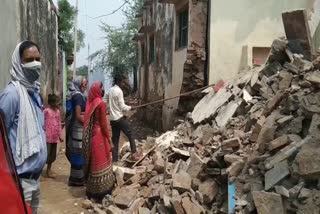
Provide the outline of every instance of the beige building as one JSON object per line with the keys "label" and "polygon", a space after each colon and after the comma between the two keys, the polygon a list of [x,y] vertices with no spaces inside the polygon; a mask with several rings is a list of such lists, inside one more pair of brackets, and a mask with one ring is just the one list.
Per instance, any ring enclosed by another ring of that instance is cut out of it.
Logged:
{"label": "beige building", "polygon": [[222,80],[227,80],[236,76],[236,74],[249,67],[256,65],[263,64],[269,52],[270,47],[274,39],[285,35],[281,14],[285,11],[289,11],[299,9],[306,9],[309,23],[311,36],[313,40],[314,49],[319,48],[320,30],[319,26],[320,14],[320,1],[318,0],[235,0],[210,0],[210,42],[209,65],[209,83],[216,83]]}

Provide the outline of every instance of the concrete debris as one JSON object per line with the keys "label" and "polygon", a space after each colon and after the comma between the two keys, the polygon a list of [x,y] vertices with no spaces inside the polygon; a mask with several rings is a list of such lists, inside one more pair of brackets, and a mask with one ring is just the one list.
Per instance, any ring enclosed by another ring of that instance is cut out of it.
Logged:
{"label": "concrete debris", "polygon": [[[288,213],[314,213],[312,209],[319,213],[320,197],[319,191],[320,185],[320,133],[320,57],[313,64],[292,49],[292,44],[282,37],[273,42],[270,55],[266,64],[248,71],[234,81],[231,80],[218,90],[212,90],[196,105],[189,119],[181,122],[175,129],[164,134],[157,138],[147,138],[146,144],[142,144],[140,149],[146,154],[145,159],[132,168],[133,164],[127,163],[122,167],[114,167],[117,183],[110,203],[101,208],[108,213],[124,212],[145,213],[228,213],[228,184],[232,181],[235,186],[236,197],[235,213],[281,214]],[[148,153],[153,144],[158,145],[155,149]]]}

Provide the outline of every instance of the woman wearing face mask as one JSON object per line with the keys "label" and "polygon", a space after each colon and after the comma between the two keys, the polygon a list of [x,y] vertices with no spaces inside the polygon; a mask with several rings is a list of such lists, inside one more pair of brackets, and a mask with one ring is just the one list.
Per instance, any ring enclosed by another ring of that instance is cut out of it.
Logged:
{"label": "woman wearing face mask", "polygon": [[10,71],[11,81],[0,95],[0,108],[5,116],[5,123],[7,130],[11,148],[17,170],[21,183],[26,201],[30,204],[33,213],[37,213],[40,197],[40,176],[47,159],[46,140],[44,129],[44,116],[42,110],[43,106],[39,92],[40,86],[39,79],[41,71],[40,50],[36,44],[30,41],[25,41],[17,45],[12,57],[12,67]]}
{"label": "woman wearing face mask", "polygon": [[83,166],[84,161],[82,153],[82,141],[83,133],[84,115],[86,104],[86,99],[85,94],[87,87],[87,81],[84,77],[78,76],[73,83],[74,89],[72,93],[71,98],[73,109],[71,120],[67,134],[69,136],[67,137],[68,141],[67,143],[68,149],[67,148],[68,153],[67,155],[69,160],[71,164],[71,170],[69,180],[69,186],[83,186],[84,181]]}
{"label": "woman wearing face mask", "polygon": [[111,153],[112,141],[110,140],[109,127],[106,115],[107,115],[106,105],[103,101],[104,92],[103,85],[100,81],[95,81],[91,87],[89,93],[84,120],[83,152],[85,160],[84,169],[86,184],[86,192],[88,197],[100,201],[104,198],[104,196],[111,193],[115,182],[115,178],[112,169],[112,158]]}

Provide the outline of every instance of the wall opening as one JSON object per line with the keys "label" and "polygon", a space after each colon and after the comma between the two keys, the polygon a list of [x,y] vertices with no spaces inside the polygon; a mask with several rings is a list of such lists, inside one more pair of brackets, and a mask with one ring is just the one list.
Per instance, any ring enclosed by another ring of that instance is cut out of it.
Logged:
{"label": "wall opening", "polygon": [[187,7],[177,12],[177,49],[182,48],[184,48],[188,46],[188,37],[189,29],[188,25],[189,19],[189,11],[188,7]]}
{"label": "wall opening", "polygon": [[253,47],[252,50],[252,65],[255,66],[260,66],[265,64],[269,55],[271,48],[269,47]]}

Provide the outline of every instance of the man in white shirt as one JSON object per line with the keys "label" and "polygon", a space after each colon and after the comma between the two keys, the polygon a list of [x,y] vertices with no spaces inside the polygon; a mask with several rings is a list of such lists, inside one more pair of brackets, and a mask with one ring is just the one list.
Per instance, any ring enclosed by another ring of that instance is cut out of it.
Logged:
{"label": "man in white shirt", "polygon": [[132,157],[135,160],[139,160],[141,156],[137,151],[136,148],[135,140],[132,134],[132,131],[128,122],[122,113],[124,112],[132,110],[132,107],[125,104],[124,99],[122,88],[126,85],[126,79],[123,75],[117,74],[114,79],[114,86],[110,89],[109,94],[110,121],[112,130],[112,139],[114,146],[112,152],[113,158],[113,162],[117,162],[119,154],[119,145],[120,133],[121,131],[126,135],[129,140],[131,149]]}

